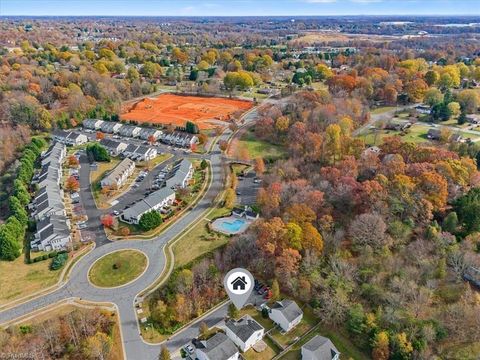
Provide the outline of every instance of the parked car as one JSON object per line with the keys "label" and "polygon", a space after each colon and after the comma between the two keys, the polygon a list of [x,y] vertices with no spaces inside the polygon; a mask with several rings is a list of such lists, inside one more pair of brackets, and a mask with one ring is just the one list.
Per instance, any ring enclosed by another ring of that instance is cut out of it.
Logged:
{"label": "parked car", "polygon": [[118,210],[114,210],[113,213],[113,215],[118,216],[120,215],[120,212]]}
{"label": "parked car", "polygon": [[194,349],[192,345],[189,344],[185,346],[186,351],[190,354],[193,354],[194,353]]}

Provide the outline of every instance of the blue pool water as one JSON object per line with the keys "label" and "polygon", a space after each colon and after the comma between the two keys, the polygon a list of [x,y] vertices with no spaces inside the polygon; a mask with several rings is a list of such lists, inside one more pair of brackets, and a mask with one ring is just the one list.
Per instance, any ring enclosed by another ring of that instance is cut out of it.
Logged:
{"label": "blue pool water", "polygon": [[237,232],[245,225],[246,221],[242,219],[237,219],[232,222],[224,221],[220,224],[219,225],[220,228],[226,232],[235,233]]}

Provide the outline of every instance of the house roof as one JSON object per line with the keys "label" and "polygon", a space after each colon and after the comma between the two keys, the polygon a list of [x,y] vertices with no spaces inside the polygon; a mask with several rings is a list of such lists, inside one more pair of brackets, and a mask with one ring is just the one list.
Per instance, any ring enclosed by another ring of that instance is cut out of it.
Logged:
{"label": "house roof", "polygon": [[156,206],[164,201],[165,199],[173,194],[175,194],[174,191],[169,188],[164,187],[152,193],[145,198],[137,202],[131,207],[123,211],[123,216],[128,219],[131,218],[136,218],[144,213],[149,211]]}
{"label": "house roof", "polygon": [[106,148],[113,150],[115,150],[123,143],[113,140],[104,138],[100,140],[100,144]]}
{"label": "house roof", "polygon": [[98,121],[99,123],[100,121],[100,125],[105,121],[98,119],[84,119],[82,123],[84,127],[95,127]]}
{"label": "house roof", "polygon": [[332,360],[336,355],[340,353],[330,339],[322,336],[317,335],[313,337],[313,338],[303,345],[303,348],[308,350],[312,352],[316,360]]}
{"label": "house roof", "polygon": [[190,169],[192,165],[190,161],[186,159],[183,159],[180,163],[175,166],[173,170],[174,172],[173,176],[170,177],[166,182],[167,187],[172,187],[183,183],[189,173]]}
{"label": "house roof", "polygon": [[210,360],[223,360],[228,359],[238,352],[238,351],[234,343],[223,333],[219,332],[206,341],[202,342],[201,350],[207,355]]}
{"label": "house roof", "polygon": [[125,158],[102,180],[110,182],[116,182],[118,178],[119,180],[122,176],[134,163],[133,161],[127,158]]}
{"label": "house roof", "polygon": [[244,342],[245,342],[256,332],[263,329],[261,325],[248,315],[247,315],[239,319],[241,320],[236,321],[232,319],[226,322],[226,327],[229,329]]}
{"label": "house roof", "polygon": [[288,300],[278,301],[272,306],[272,309],[275,309],[281,312],[284,317],[290,322],[294,320],[299,316],[303,314],[303,312],[300,308],[296,303],[295,301],[286,299]]}

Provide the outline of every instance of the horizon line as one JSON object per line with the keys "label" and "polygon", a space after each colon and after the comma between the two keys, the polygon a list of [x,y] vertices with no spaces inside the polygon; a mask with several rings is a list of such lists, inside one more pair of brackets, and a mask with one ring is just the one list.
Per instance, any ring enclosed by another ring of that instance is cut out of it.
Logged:
{"label": "horizon line", "polygon": [[304,14],[288,15],[273,15],[275,14],[267,15],[112,15],[102,14],[88,15],[84,14],[76,15],[72,14],[54,15],[19,15],[21,14],[0,15],[0,18],[13,17],[45,17],[49,18],[70,17],[130,17],[134,18],[143,17],[147,17],[151,18],[160,17],[185,18],[216,18],[220,17],[229,18],[262,17],[262,18],[275,17],[293,18],[296,17],[329,17],[333,16],[352,17],[377,17],[381,16],[398,17],[408,16],[429,17],[437,16],[440,17],[480,17],[480,13],[475,15],[467,14],[456,14],[450,15],[438,13],[438,14],[433,13],[431,14],[354,14],[328,14],[308,15]]}

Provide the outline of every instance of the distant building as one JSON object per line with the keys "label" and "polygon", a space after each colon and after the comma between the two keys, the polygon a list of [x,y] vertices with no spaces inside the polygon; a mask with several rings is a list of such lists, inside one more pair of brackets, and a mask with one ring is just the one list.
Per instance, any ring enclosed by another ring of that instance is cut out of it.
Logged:
{"label": "distant building", "polygon": [[247,315],[236,321],[232,319],[226,322],[226,335],[239,347],[242,352],[246,352],[259,341],[263,339],[264,333],[264,328],[250,316]]}
{"label": "distant building", "polygon": [[133,173],[135,169],[135,164],[131,159],[125,158],[107,175],[101,180],[101,188],[107,187],[111,187],[120,188],[127,180]]}
{"label": "distant building", "polygon": [[144,140],[149,140],[150,137],[152,137],[155,141],[158,140],[163,133],[161,130],[149,128],[142,128],[139,134],[139,138],[143,139]]}
{"label": "distant building", "polygon": [[100,140],[100,145],[101,145],[107,150],[109,154],[113,156],[117,156],[121,153],[126,149],[128,145],[126,143],[120,142],[113,140],[104,138]]}
{"label": "distant building", "polygon": [[193,144],[198,144],[199,140],[197,136],[192,134],[184,133],[176,131],[168,134],[164,132],[159,138],[160,141],[167,144],[176,146],[181,147],[190,148]]}
{"label": "distant building", "polygon": [[280,326],[283,331],[287,332],[294,328],[295,326],[299,324],[303,317],[303,312],[296,303],[295,301],[291,300],[284,300],[280,301],[277,301],[274,305],[270,307],[269,314],[269,318],[274,322]]}
{"label": "distant building", "polygon": [[431,108],[429,106],[425,105],[417,105],[416,107],[415,105],[415,109],[418,113],[422,114],[429,115],[431,114]]}
{"label": "distant building", "polygon": [[120,129],[123,125],[121,123],[115,122],[108,122],[106,121],[101,124],[100,130],[105,133],[115,134],[119,132]]}
{"label": "distant building", "polygon": [[104,122],[103,120],[97,119],[84,119],[82,123],[83,128],[88,129],[95,130],[99,130]]}
{"label": "distant building", "polygon": [[301,350],[302,360],[339,360],[340,353],[330,339],[322,336],[316,335],[310,340],[302,346]]}
{"label": "distant building", "polygon": [[427,133],[427,138],[431,140],[439,140],[441,135],[441,131],[437,129],[429,129]]}
{"label": "distant building", "polygon": [[467,117],[466,118],[467,122],[474,124],[479,124],[480,122],[480,114],[469,114],[465,116]]}
{"label": "distant building", "polygon": [[122,136],[127,137],[131,137],[133,138],[138,136],[141,130],[141,128],[136,126],[128,125],[124,125],[119,129],[118,133]]}
{"label": "distant building", "polygon": [[87,136],[78,132],[61,130],[57,129],[59,130],[55,130],[52,132],[53,138],[54,140],[66,145],[74,146],[75,145],[80,145],[85,143],[89,141],[88,140]]}
{"label": "distant building", "polygon": [[128,144],[128,145],[123,152],[123,155],[135,161],[146,161],[154,159],[158,154],[156,148],[144,146],[142,145]]}
{"label": "distant building", "polygon": [[239,352],[234,343],[223,333],[219,332],[207,340],[201,341],[197,341],[195,345],[196,347],[196,358],[199,360],[239,360]]}

